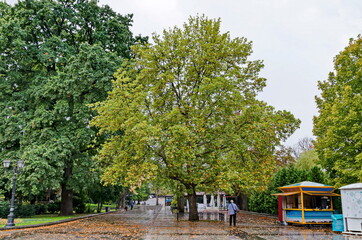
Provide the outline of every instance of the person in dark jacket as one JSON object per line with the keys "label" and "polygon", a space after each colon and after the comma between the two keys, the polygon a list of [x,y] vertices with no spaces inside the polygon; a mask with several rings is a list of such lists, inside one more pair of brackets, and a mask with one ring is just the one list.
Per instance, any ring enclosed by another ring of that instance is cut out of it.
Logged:
{"label": "person in dark jacket", "polygon": [[134,205],[134,201],[131,199],[129,203],[130,207],[130,210],[132,210]]}

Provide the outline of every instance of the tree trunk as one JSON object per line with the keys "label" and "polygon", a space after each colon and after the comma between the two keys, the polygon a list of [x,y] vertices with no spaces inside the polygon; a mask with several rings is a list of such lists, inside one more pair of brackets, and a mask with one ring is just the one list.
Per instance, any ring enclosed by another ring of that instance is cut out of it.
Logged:
{"label": "tree trunk", "polygon": [[64,178],[63,182],[61,186],[62,190],[61,191],[61,195],[60,214],[62,216],[66,216],[73,215],[73,190],[67,188],[67,181],[68,183],[70,177],[72,174],[72,168],[68,166],[69,167],[65,167],[64,170],[63,178]]}
{"label": "tree trunk", "polygon": [[60,215],[62,216],[66,216],[73,215],[73,192],[72,190],[68,190],[66,186],[66,183],[63,183],[62,186],[61,198]]}
{"label": "tree trunk", "polygon": [[98,202],[97,209],[97,213],[100,213],[102,209],[103,204],[102,200],[101,202]]}
{"label": "tree trunk", "polygon": [[123,192],[120,193],[120,195],[118,203],[116,207],[118,209],[122,208],[122,209],[126,207],[126,197],[129,192],[128,189],[124,189]]}
{"label": "tree trunk", "polygon": [[155,193],[156,197],[156,204],[158,207],[159,203],[159,197],[158,190],[157,188]]}
{"label": "tree trunk", "polygon": [[180,213],[184,213],[185,211],[184,207],[185,205],[185,200],[184,196],[179,196],[177,200],[178,200],[178,210]]}
{"label": "tree trunk", "polygon": [[196,193],[194,189],[191,194],[189,192],[188,194],[189,208],[189,221],[198,221],[199,219],[197,207],[197,202]]}
{"label": "tree trunk", "polygon": [[248,200],[247,195],[243,194],[241,194],[242,202],[241,201],[242,205],[242,210],[244,210],[248,211]]}
{"label": "tree trunk", "polygon": [[248,200],[246,195],[242,193],[239,193],[237,197],[239,207],[241,210],[245,210],[248,211]]}

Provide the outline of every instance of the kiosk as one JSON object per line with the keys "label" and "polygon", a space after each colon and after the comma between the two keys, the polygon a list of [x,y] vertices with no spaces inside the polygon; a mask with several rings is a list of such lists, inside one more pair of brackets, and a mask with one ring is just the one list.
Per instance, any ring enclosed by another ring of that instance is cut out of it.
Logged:
{"label": "kiosk", "polygon": [[340,188],[342,197],[342,205],[344,224],[344,232],[347,233],[362,234],[362,183],[354,183]]}
{"label": "kiosk", "polygon": [[272,194],[278,196],[278,208],[279,220],[285,224],[289,223],[300,224],[332,224],[332,215],[334,211],[332,197],[341,195],[334,193],[335,189],[333,186],[312,182],[305,181],[303,182],[297,183],[277,188],[282,191],[282,193]]}

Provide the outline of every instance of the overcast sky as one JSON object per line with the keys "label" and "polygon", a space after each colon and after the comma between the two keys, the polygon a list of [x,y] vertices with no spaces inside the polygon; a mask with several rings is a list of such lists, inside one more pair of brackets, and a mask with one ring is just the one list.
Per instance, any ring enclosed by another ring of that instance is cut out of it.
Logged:
{"label": "overcast sky", "polygon": [[[161,34],[163,30],[176,26],[182,27],[183,23],[187,21],[189,16],[194,16],[204,14],[210,18],[220,18],[222,22],[222,31],[229,31],[232,37],[244,37],[253,42],[254,53],[252,58],[264,60],[265,67],[260,75],[267,78],[267,86],[259,98],[280,110],[287,110],[291,112],[302,121],[301,126],[290,138],[285,144],[293,147],[302,137],[313,137],[313,116],[318,114],[314,98],[318,94],[317,81],[326,79],[329,72],[333,70],[333,58],[348,45],[349,39],[353,38],[362,33],[362,0],[222,0],[100,0],[100,5],[108,5],[117,12],[123,14],[133,13],[134,22],[131,31],[136,35],[150,36],[154,33]],[[9,4],[16,0],[7,0]]]}

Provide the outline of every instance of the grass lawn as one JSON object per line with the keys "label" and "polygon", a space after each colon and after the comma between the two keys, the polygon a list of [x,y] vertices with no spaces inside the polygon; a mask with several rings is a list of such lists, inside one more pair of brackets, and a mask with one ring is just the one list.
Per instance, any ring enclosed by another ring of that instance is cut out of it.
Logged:
{"label": "grass lawn", "polygon": [[[15,226],[23,226],[30,225],[47,223],[72,218],[89,215],[89,214],[75,214],[71,216],[58,216],[58,214],[46,214],[42,215],[36,215],[32,217],[26,218],[15,218]],[[105,207],[115,208],[115,204],[111,205],[106,204],[102,206],[102,211],[100,212],[105,212]],[[0,219],[0,227],[5,227],[6,222],[7,224],[7,219]],[[96,213],[97,204],[88,204],[86,205],[90,205],[93,210],[94,208],[94,212],[90,214]]]}
{"label": "grass lawn", "polygon": [[[15,218],[15,226],[22,226],[38,224],[53,222],[66,219],[89,215],[90,214],[75,214],[71,216],[59,216],[56,214],[46,214],[42,215],[36,215],[32,217],[28,218]],[[5,227],[6,222],[7,224],[7,219],[0,219],[0,227]]]}

